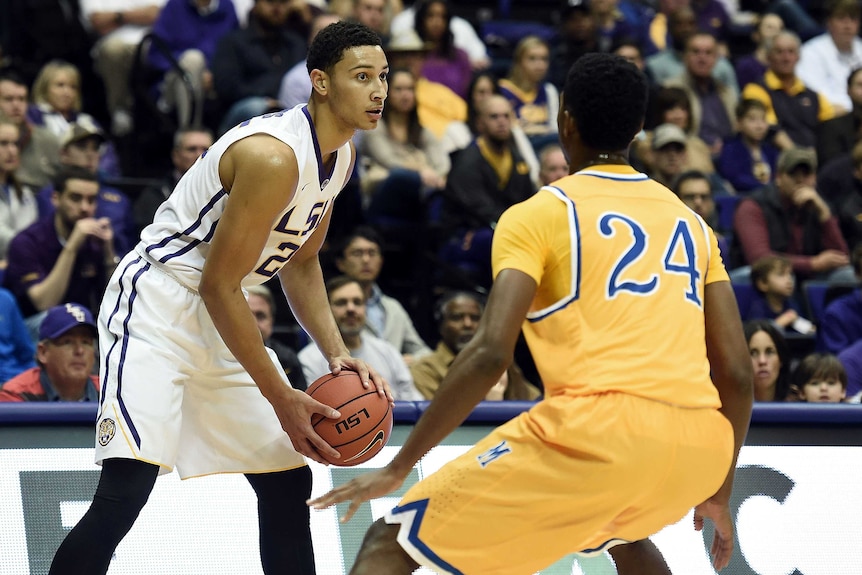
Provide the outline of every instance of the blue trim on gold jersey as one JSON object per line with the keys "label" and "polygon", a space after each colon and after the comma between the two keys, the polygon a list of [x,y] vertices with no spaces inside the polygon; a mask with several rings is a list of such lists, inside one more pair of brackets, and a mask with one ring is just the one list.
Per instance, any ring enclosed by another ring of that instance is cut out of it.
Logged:
{"label": "blue trim on gold jersey", "polygon": [[620,174],[595,170],[583,170],[576,173],[576,175],[583,175],[618,181],[640,181],[649,180],[648,176],[642,173],[628,174]]}
{"label": "blue trim on gold jersey", "polygon": [[422,519],[427,509],[429,499],[424,499],[393,508],[390,514],[397,514],[415,512],[414,517],[410,524],[409,532],[407,537],[411,545],[431,562],[448,572],[454,575],[463,575],[462,572],[441,558],[424,543],[421,540],[418,533],[421,525]]}

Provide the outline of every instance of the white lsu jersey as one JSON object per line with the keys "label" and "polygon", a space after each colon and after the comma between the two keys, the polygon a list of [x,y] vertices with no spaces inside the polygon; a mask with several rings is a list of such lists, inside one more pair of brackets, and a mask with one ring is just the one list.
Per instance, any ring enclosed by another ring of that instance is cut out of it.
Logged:
{"label": "white lsu jersey", "polygon": [[307,107],[303,104],[291,109],[256,117],[239,124],[216,141],[181,178],[173,192],[157,211],[153,222],[143,230],[136,251],[167,271],[186,286],[196,291],[211,242],[229,196],[221,183],[218,172],[220,160],[227,149],[235,142],[251,135],[265,133],[282,141],[294,150],[299,171],[296,194],[275,220],[269,238],[252,271],[242,281],[243,287],[264,283],[279,271],[318,226],[349,178],[353,161],[349,141],[337,150],[337,158],[329,174],[324,171],[319,144]]}

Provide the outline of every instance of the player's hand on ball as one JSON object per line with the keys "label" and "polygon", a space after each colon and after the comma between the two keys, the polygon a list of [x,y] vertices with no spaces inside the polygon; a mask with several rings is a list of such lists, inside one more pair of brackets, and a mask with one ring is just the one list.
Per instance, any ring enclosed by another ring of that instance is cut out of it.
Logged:
{"label": "player's hand on ball", "polygon": [[394,398],[391,392],[388,382],[369,365],[362,360],[347,356],[333,358],[330,362],[330,372],[336,376],[344,369],[354,371],[359,374],[365,388],[370,389],[372,385],[377,389],[378,394],[385,397],[392,403],[394,403]]}
{"label": "player's hand on ball", "polygon": [[704,518],[710,518],[714,525],[714,535],[711,550],[714,568],[718,571],[726,567],[729,563],[733,551],[734,541],[734,527],[728,504],[720,502],[711,498],[697,506],[694,511],[694,524],[695,530],[699,531],[703,530]]}
{"label": "player's hand on ball", "polygon": [[350,501],[350,504],[345,514],[340,518],[340,522],[345,523],[354,515],[363,502],[384,496],[399,488],[404,480],[404,476],[393,471],[388,466],[378,470],[361,475],[317,498],[308,500],[306,504],[315,509],[324,509],[341,502]]}
{"label": "player's hand on ball", "polygon": [[327,461],[321,457],[320,453],[327,453],[331,459],[340,457],[339,453],[320,437],[312,427],[311,419],[314,414],[320,414],[328,418],[336,419],[340,417],[340,413],[335,409],[317,401],[303,392],[291,389],[287,389],[285,394],[272,403],[281,424],[282,428],[289,437],[295,450],[299,453],[327,466]]}

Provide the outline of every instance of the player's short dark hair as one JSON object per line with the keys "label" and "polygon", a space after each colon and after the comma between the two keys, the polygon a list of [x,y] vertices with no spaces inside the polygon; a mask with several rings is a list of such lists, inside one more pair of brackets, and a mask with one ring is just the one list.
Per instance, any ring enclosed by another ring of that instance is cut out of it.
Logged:
{"label": "player's short dark hair", "polygon": [[613,151],[626,149],[642,128],[646,111],[648,92],[648,83],[645,75],[633,64],[619,56],[602,53],[590,53],[579,58],[570,69],[564,87],[564,106],[575,120],[582,140],[587,146],[600,151]]}
{"label": "player's short dark hair", "polygon": [[66,166],[58,173],[53,182],[55,191],[60,195],[65,191],[68,180],[83,180],[98,183],[97,175],[90,171],[84,168],[76,166]]}
{"label": "player's short dark hair", "polygon": [[474,292],[459,290],[453,290],[445,293],[439,297],[435,304],[434,311],[434,318],[436,323],[439,324],[443,321],[446,308],[453,300],[463,297],[474,301],[479,305],[480,310],[484,311],[485,301],[484,297]]}
{"label": "player's short dark hair", "polygon": [[344,20],[331,24],[319,32],[309,47],[306,64],[308,72],[318,69],[328,73],[343,57],[345,51],[353,47],[366,46],[382,46],[382,40],[378,34],[364,25],[354,21]]}

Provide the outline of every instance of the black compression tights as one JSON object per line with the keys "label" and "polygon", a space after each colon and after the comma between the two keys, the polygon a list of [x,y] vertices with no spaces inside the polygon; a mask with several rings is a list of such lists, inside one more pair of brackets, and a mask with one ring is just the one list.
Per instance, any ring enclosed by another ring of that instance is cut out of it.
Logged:
{"label": "black compression tights", "polygon": [[92,504],[80,521],[70,532],[57,551],[48,575],[98,575],[106,573],[114,550],[130,529],[147,500],[157,477],[159,468],[154,465],[130,459],[109,459],[104,462],[97,489]]}
{"label": "black compression tights", "polygon": [[[114,550],[131,528],[148,498],[158,475],[158,467],[147,463],[128,459],[109,459],[104,462],[98,486],[90,508],[61,544],[54,558],[48,575],[104,575],[108,569]],[[315,571],[309,520],[310,511],[305,503],[311,492],[311,471],[307,466],[289,471],[246,476],[258,496],[261,559],[265,575],[314,575]]]}
{"label": "black compression tights", "polygon": [[315,569],[310,527],[310,511],[305,502],[310,495],[312,482],[310,469],[306,466],[293,470],[274,473],[245,475],[258,497],[261,561],[265,575],[315,575]]}

